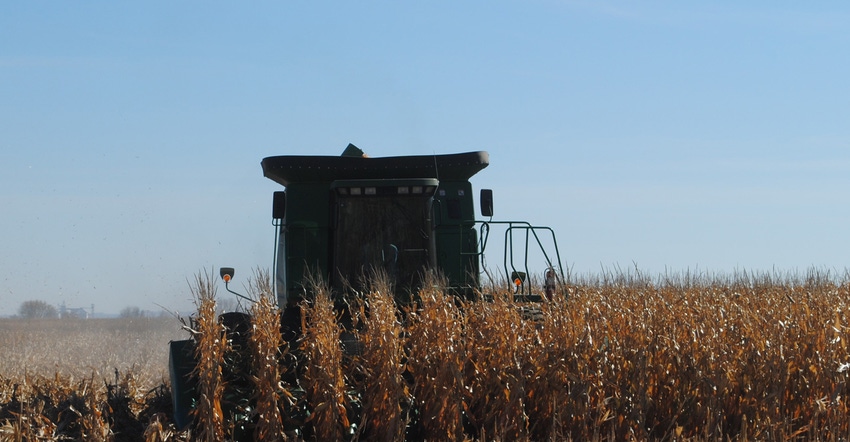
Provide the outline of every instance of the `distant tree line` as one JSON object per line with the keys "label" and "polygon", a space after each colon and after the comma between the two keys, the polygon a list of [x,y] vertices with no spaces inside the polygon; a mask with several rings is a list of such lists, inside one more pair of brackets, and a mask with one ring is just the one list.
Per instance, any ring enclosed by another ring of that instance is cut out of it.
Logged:
{"label": "distant tree line", "polygon": [[145,312],[140,309],[139,307],[135,306],[129,306],[124,308],[123,308],[119,314],[120,318],[130,319],[139,318],[145,317]]}
{"label": "distant tree line", "polygon": [[[72,318],[76,317],[72,314],[60,313],[58,308],[42,300],[30,300],[22,302],[18,310],[18,317],[25,319],[52,319],[62,317]],[[151,317],[157,317],[155,313],[143,310],[136,306],[129,306],[122,309],[119,314],[120,318],[129,319]],[[163,316],[162,312],[159,316]]]}

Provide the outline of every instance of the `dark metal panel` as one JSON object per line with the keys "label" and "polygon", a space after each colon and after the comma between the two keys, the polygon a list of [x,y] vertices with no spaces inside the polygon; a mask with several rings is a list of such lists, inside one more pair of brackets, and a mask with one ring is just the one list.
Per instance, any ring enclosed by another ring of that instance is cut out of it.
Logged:
{"label": "dark metal panel", "polygon": [[416,178],[433,178],[452,181],[465,181],[489,165],[489,154],[484,151],[456,154],[386,157],[375,158],[326,156],[274,156],[263,159],[261,163],[265,177],[285,186],[301,182],[327,182],[346,179],[393,179]]}

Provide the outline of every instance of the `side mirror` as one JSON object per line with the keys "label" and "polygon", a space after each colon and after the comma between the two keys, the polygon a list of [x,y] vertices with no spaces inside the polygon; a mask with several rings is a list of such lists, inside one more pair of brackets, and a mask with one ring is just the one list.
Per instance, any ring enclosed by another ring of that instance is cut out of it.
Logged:
{"label": "side mirror", "polygon": [[492,189],[481,189],[480,194],[480,203],[481,215],[485,217],[493,217],[493,193]]}
{"label": "side mirror", "polygon": [[234,268],[228,267],[223,267],[221,268],[220,269],[220,274],[221,278],[226,282],[224,283],[229,283],[233,278],[235,272]]}
{"label": "side mirror", "polygon": [[280,220],[285,219],[286,209],[286,191],[276,191],[273,195],[273,219]]}

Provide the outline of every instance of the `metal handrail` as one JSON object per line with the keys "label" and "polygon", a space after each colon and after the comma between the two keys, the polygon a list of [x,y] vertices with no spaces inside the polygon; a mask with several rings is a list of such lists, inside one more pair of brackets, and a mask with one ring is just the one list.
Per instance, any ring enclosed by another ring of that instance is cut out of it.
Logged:
{"label": "metal handrail", "polygon": [[[555,254],[554,258],[557,265],[557,271],[555,275],[559,285],[564,286],[564,272],[556,236],[553,229],[547,226],[535,226],[526,221],[494,221],[475,221],[475,224],[480,224],[479,231],[479,251],[475,254],[483,258],[489,238],[491,224],[507,226],[505,233],[505,246],[503,254],[503,264],[506,277],[517,272],[517,267],[514,256],[513,235],[515,230],[525,231],[525,243],[523,253],[524,257],[521,269],[526,275],[530,275],[528,262],[529,248],[532,237],[536,243],[546,262],[548,268],[556,268],[537,231],[547,231],[551,236]],[[522,284],[521,290],[523,294],[530,294],[530,284]]]}

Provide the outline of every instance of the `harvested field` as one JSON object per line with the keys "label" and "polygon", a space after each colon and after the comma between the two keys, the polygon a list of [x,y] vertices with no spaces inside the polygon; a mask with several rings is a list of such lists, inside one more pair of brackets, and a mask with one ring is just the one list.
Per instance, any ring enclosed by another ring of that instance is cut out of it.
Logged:
{"label": "harvested field", "polygon": [[169,340],[186,337],[180,330],[180,323],[174,318],[135,318],[131,319],[46,319],[40,320],[6,319],[0,320],[0,397],[0,440],[28,441],[71,440],[143,440],[146,428],[150,427],[149,434],[154,434],[161,420],[168,426],[166,417],[171,408],[167,379],[167,344]]}
{"label": "harvested field", "polygon": [[172,317],[157,318],[109,319],[41,319],[37,320],[9,319],[0,319],[0,354],[4,355],[0,363],[0,375],[9,378],[22,378],[26,375],[52,377],[56,375],[73,379],[89,378],[94,374],[96,378],[104,377],[113,378],[115,369],[122,373],[132,373],[145,385],[152,387],[162,382],[163,377],[167,377],[167,341],[174,339],[185,339],[186,334],[180,330],[181,323]]}

